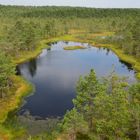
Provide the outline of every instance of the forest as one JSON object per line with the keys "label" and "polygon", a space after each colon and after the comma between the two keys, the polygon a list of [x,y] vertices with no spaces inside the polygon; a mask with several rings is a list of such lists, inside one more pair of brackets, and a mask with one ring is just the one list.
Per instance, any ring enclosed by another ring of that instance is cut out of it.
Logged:
{"label": "forest", "polygon": [[[5,137],[11,139],[21,139],[16,135],[17,130],[6,123],[8,117],[8,113],[15,109],[14,106],[18,106],[20,104],[15,94],[20,85],[19,84],[19,80],[29,89],[23,93],[31,91],[31,85],[23,79],[17,79],[21,76],[16,76],[16,65],[33,56],[33,52],[37,53],[43,48],[40,42],[46,39],[44,47],[51,40],[60,40],[64,38],[66,40],[83,41],[96,44],[97,47],[104,46],[112,50],[115,50],[118,55],[127,62],[131,64],[136,72],[137,82],[131,84],[123,77],[118,77],[115,73],[111,73],[109,77],[98,79],[94,70],[93,70],[86,76],[80,78],[77,84],[76,92],[77,94],[75,99],[73,99],[74,108],[65,114],[64,118],[55,127],[55,129],[48,133],[47,132],[34,136],[26,135],[26,139],[31,140],[63,139],[78,140],[140,140],[140,85],[139,81],[140,75],[140,9],[103,9],[71,7],[41,6],[43,7],[19,6],[6,6],[0,5],[0,82],[0,139]],[[11,99],[14,103],[9,108],[8,104]]]}

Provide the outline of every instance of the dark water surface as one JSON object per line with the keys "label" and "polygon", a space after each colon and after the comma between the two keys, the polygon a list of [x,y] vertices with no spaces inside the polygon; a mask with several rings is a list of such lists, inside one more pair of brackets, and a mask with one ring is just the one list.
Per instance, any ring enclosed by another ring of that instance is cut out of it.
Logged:
{"label": "dark water surface", "polygon": [[[52,117],[63,116],[67,110],[69,110],[73,107],[72,100],[75,96],[75,91],[76,83],[80,75],[85,75],[89,73],[90,69],[94,68],[96,72],[98,77],[104,76],[108,75],[112,68],[115,67],[116,73],[123,76],[128,76],[130,81],[135,81],[135,73],[130,65],[124,62],[119,60],[117,56],[112,52],[107,49],[93,47],[86,43],[68,42],[60,41],[55,43],[51,44],[51,50],[44,49],[40,55],[35,59],[29,61],[18,66],[18,73],[22,75],[32,83],[34,84],[36,89],[35,93],[29,97],[25,99],[26,102],[20,110],[19,114],[23,114],[27,110],[34,116],[39,116],[43,118]],[[73,50],[69,51],[63,50],[63,47],[68,46],[74,46],[79,45],[86,47],[86,49],[78,50]]]}

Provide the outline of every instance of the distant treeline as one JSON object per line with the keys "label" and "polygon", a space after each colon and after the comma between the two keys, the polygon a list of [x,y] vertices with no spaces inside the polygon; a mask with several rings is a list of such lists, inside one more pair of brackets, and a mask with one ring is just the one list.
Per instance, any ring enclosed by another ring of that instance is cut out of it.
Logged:
{"label": "distant treeline", "polygon": [[139,9],[110,9],[92,8],[70,7],[64,7],[48,6],[36,7],[14,6],[2,6],[1,4],[0,9],[0,15],[2,16],[3,14],[7,16],[11,16],[16,17],[14,16],[27,17],[45,17],[62,18],[69,17],[86,18],[99,18],[112,17],[116,17],[131,16],[140,16],[140,12]]}

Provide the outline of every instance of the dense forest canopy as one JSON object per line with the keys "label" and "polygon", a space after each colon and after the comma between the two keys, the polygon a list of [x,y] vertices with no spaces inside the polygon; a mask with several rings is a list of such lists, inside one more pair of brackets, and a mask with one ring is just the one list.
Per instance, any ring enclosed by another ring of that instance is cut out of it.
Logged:
{"label": "dense forest canopy", "polygon": [[[0,15],[1,25],[0,30],[1,32],[0,37],[0,41],[4,36],[6,40],[7,38],[8,37],[3,34],[9,34],[9,30],[19,30],[16,22],[21,22],[21,24],[28,24],[25,26],[32,26],[32,29],[29,27],[30,30],[34,30],[34,34],[39,38],[45,37],[47,32],[49,32],[50,28],[53,33],[49,33],[49,34],[53,34],[53,36],[62,35],[66,33],[71,29],[83,29],[87,31],[88,32],[99,32],[108,31],[115,32],[116,36],[115,37],[110,39],[110,41],[117,42],[118,45],[126,51],[126,53],[129,53],[133,55],[139,56],[139,42],[140,38],[139,31],[139,24],[140,10],[138,9],[102,9],[86,8],[58,7],[54,7],[56,6],[50,7],[30,7],[18,6],[20,7],[14,6],[0,6]],[[28,32],[28,31],[21,28],[23,34],[25,34],[23,32]],[[53,27],[48,27],[51,26]],[[15,36],[16,37],[19,35]],[[127,43],[130,42],[132,43]]]}
{"label": "dense forest canopy", "polygon": [[98,18],[111,17],[115,17],[132,16],[140,16],[139,9],[111,9],[89,8],[84,8],[76,7],[78,8],[68,7],[58,7],[54,6],[34,7],[30,7],[18,6],[20,7],[14,6],[0,6],[1,16],[4,14],[5,16],[12,17],[10,16],[17,17],[15,16],[24,17],[46,17],[63,18],[68,17],[91,18]]}

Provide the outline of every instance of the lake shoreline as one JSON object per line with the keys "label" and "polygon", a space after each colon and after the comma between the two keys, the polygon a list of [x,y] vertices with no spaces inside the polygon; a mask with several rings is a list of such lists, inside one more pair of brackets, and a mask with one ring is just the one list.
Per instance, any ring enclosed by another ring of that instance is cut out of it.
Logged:
{"label": "lake shoreline", "polygon": [[[94,37],[92,41],[88,41],[89,40],[85,38],[84,40],[79,38],[77,38],[77,33],[75,36],[75,34],[73,35],[67,35],[54,38],[49,39],[45,39],[41,41],[34,51],[24,52],[20,56],[20,58],[14,58],[13,61],[14,64],[17,65],[19,64],[27,61],[38,56],[44,48],[48,48],[51,47],[47,44],[54,42],[63,40],[64,41],[72,41],[86,43],[90,42],[89,43],[89,44],[95,47],[100,47],[107,48],[111,50],[117,55],[119,59],[129,63],[132,64],[133,67],[137,72],[136,78],[140,79],[140,63],[132,56],[131,56],[124,54],[122,50],[118,49],[117,48],[115,45],[109,44],[99,44],[94,39]],[[0,123],[2,124],[6,119],[8,115],[8,113],[15,109],[19,107],[23,98],[24,97],[30,94],[33,90],[33,85],[31,85],[28,81],[24,79],[20,76],[13,76],[16,78],[13,80],[14,84],[18,84],[18,86],[16,90],[15,90],[13,95],[11,95],[13,99],[14,105],[10,106],[10,107],[3,111],[2,115],[0,117]],[[9,104],[9,100],[12,100],[8,98],[7,97],[7,101]],[[99,35],[101,34],[96,34]],[[18,98],[15,98],[16,97]],[[12,136],[12,133],[11,134]]]}
{"label": "lake shoreline", "polygon": [[9,113],[14,111],[14,110],[18,109],[21,104],[23,100],[23,97],[27,96],[30,93],[34,90],[34,86],[22,77],[20,76],[15,76],[15,74],[12,78],[14,85],[16,85],[16,89],[12,92],[15,94],[13,94],[4,100],[2,104],[1,102],[0,104],[4,106],[5,107],[1,108],[0,113],[0,138],[4,139],[7,138],[5,139],[10,139],[14,137],[15,133],[16,133],[16,136],[18,132],[13,132],[14,131],[10,129],[5,127],[3,124],[7,120]]}

